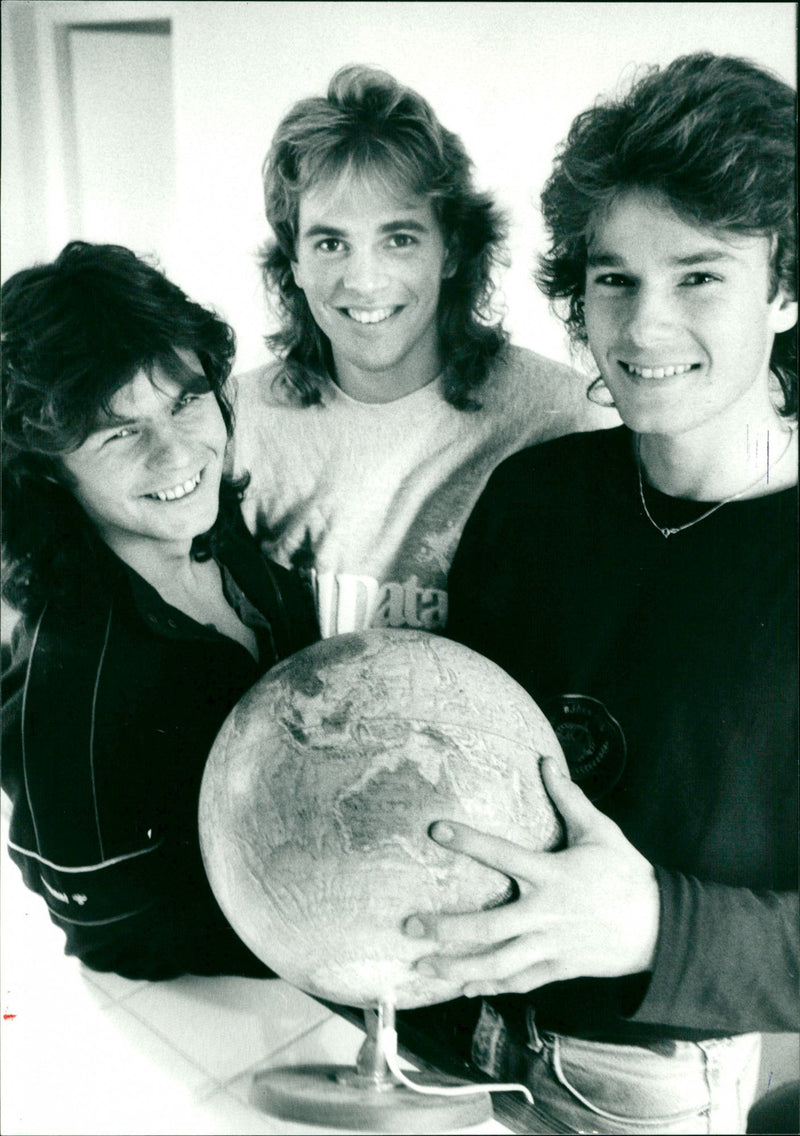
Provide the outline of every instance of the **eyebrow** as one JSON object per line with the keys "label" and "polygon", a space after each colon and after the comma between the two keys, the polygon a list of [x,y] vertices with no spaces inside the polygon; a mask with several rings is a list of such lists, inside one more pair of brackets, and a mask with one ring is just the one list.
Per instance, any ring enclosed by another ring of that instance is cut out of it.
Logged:
{"label": "eyebrow", "polygon": [[[420,233],[427,233],[430,229],[424,224],[411,218],[405,219],[402,218],[380,225],[379,232],[389,234],[400,231],[408,231]],[[338,238],[343,238],[347,236],[346,231],[335,226],[322,223],[310,226],[301,233],[303,238],[309,238],[317,236],[324,236]]]}
{"label": "eyebrow", "polygon": [[[187,369],[182,378],[180,391],[175,397],[175,402],[187,394],[200,394],[207,393],[212,390],[211,384],[206,374]],[[113,412],[101,410],[87,437],[128,426],[135,425],[138,420],[137,418],[126,418],[114,415]]]}
{"label": "eyebrow", "polygon": [[[735,256],[718,249],[706,249],[681,257],[670,258],[669,263],[683,267],[714,262],[735,260]],[[623,257],[602,251],[587,255],[586,264],[588,268],[601,267],[625,267],[626,262]]]}
{"label": "eyebrow", "polygon": [[211,382],[205,372],[197,372],[193,370],[187,370],[182,380],[181,395],[188,393],[194,394],[205,393],[209,392],[212,388]]}
{"label": "eyebrow", "polygon": [[107,432],[129,426],[135,425],[137,420],[133,418],[116,417],[112,414],[107,414],[101,411],[89,431],[87,438],[91,438]]}

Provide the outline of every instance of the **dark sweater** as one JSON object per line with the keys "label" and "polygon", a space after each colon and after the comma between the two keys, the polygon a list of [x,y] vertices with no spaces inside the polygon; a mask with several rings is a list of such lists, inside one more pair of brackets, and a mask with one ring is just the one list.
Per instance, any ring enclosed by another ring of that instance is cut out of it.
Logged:
{"label": "dark sweater", "polygon": [[66,951],[96,970],[112,970],[131,978],[162,979],[185,973],[267,976],[271,973],[241,942],[224,919],[207,883],[200,852],[197,817],[200,784],[206,757],[224,719],[243,693],[275,662],[318,638],[312,601],[293,574],[266,562],[244,527],[227,538],[218,555],[232,599],[252,625],[259,643],[259,663],[243,646],[167,605],[147,582],[102,545],[103,585],[72,600],[51,601],[38,619],[17,625],[11,669],[3,678],[3,788],[12,800],[9,850],[29,887],[43,896],[54,922],[66,932]]}
{"label": "dark sweater", "polygon": [[[612,980],[584,979],[551,985],[526,996],[496,1000],[508,1017],[519,1020],[526,1000],[536,1003],[538,1025],[574,1035],[619,1040],[701,1037],[741,1032],[798,1029],[797,804],[797,503],[794,489],[729,504],[689,529],[666,539],[646,519],[640,503],[631,434],[621,429],[573,436],[524,451],[503,463],[492,477],[467,526],[450,575],[451,617],[447,633],[499,663],[544,708],[562,739],[576,779],[656,868],[661,897],[661,925],[653,974]],[[661,524],[680,525],[708,510],[709,505],[667,497],[647,486],[648,507]]]}

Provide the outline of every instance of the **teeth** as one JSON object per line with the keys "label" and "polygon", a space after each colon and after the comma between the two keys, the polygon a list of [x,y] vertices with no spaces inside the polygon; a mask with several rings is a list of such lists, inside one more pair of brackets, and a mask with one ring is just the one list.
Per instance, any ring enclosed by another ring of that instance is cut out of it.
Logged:
{"label": "teeth", "polygon": [[395,310],[392,306],[388,308],[373,310],[366,310],[350,308],[345,309],[349,317],[362,324],[372,324],[384,321],[392,315]]}
{"label": "teeth", "polygon": [[163,502],[176,500],[181,498],[194,491],[199,483],[201,476],[199,473],[193,478],[188,480],[182,484],[166,490],[156,492],[147,495]]}
{"label": "teeth", "polygon": [[642,367],[627,363],[622,364],[628,373],[647,379],[659,379],[671,377],[684,374],[692,370],[694,364],[682,364],[652,367]]}

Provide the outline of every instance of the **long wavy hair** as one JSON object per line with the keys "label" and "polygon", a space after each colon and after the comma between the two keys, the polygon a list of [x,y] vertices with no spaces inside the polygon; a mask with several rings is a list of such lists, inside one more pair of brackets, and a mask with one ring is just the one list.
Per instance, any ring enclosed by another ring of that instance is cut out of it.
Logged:
{"label": "long wavy hair", "polygon": [[[743,58],[698,53],[678,58],[665,68],[649,67],[622,96],[598,102],[575,119],[542,194],[542,209],[550,237],[550,250],[541,260],[537,281],[563,319],[574,342],[585,344],[584,299],[588,234],[593,216],[603,211],[620,192],[633,188],[655,191],[689,222],[723,231],[770,237],[772,244],[770,300],[780,287],[789,298],[795,298],[797,273],[796,96],[792,88],[771,73]],[[783,391],[783,415],[797,414],[797,329],[776,334],[769,364]],[[566,299],[566,311],[557,303]]]}
{"label": "long wavy hair", "polygon": [[[179,381],[190,377],[175,348],[195,351],[219,405],[229,436],[234,422],[225,387],[236,351],[233,330],[217,315],[189,299],[157,269],[124,247],[73,241],[66,246],[53,263],[18,271],[2,286],[2,393],[3,597],[15,608],[32,615],[51,597],[68,595],[99,585],[99,535],[72,494],[61,456],[78,448],[94,428],[100,412],[108,412],[113,396],[142,369],[150,375],[158,364]],[[238,511],[242,483],[222,482],[219,517],[211,531],[195,540],[191,553],[200,560],[211,555],[217,539]]]}
{"label": "long wavy hair", "polygon": [[304,294],[294,280],[291,263],[295,260],[300,198],[308,189],[356,178],[430,200],[455,270],[442,284],[438,312],[439,344],[446,367],[444,390],[446,400],[459,409],[478,409],[480,401],[476,394],[487,375],[490,362],[506,345],[506,337],[492,304],[494,292],[493,269],[505,261],[506,223],[490,196],[475,189],[472,179],[472,164],[459,138],[440,124],[428,102],[384,72],[353,64],[334,74],[326,97],[303,99],[292,108],[279,125],[263,167],[266,215],[275,235],[261,250],[261,268],[268,293],[276,298],[281,328],[265,340],[284,362],[278,374],[305,407],[320,402],[322,382],[333,370],[330,342],[315,322]]}

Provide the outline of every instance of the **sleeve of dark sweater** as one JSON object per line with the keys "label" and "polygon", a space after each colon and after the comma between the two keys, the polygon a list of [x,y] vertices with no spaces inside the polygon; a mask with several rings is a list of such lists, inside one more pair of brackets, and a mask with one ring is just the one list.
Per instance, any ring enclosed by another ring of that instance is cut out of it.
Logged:
{"label": "sleeve of dark sweater", "polygon": [[796,1030],[800,1016],[799,977],[800,921],[797,893],[763,892],[700,881],[693,877],[656,867],[661,906],[661,924],[654,967],[645,997],[630,1018],[631,1022],[669,1024],[684,1028],[735,1033],[751,1031],[774,1032]]}

